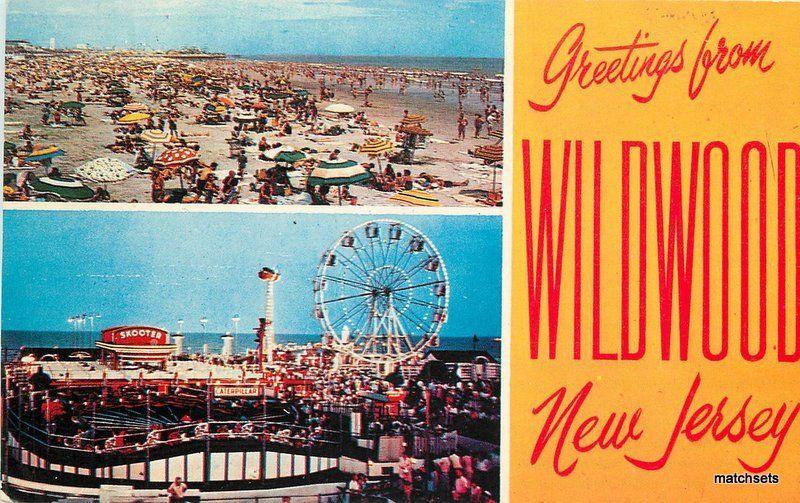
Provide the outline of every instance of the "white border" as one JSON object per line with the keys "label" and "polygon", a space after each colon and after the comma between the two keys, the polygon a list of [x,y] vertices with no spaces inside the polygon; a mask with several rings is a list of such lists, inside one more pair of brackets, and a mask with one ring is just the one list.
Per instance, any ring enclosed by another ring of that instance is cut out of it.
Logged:
{"label": "white border", "polygon": [[500,491],[499,502],[510,502],[510,429],[511,419],[510,415],[511,333],[511,295],[513,228],[512,224],[513,204],[514,130],[513,126],[514,98],[514,42],[515,0],[505,0],[504,90],[503,108],[504,120],[503,127],[504,167],[502,177],[503,203],[502,210],[502,289],[501,302],[502,306],[501,321],[501,438],[500,461]]}
{"label": "white border", "polygon": [[[68,203],[46,202],[10,202],[0,201],[0,250],[2,250],[3,235],[2,212],[6,210],[41,211],[99,211],[183,213],[207,212],[212,213],[315,214],[334,215],[338,214],[365,215],[421,215],[458,216],[493,216],[502,218],[502,236],[501,353],[501,415],[500,490],[499,501],[505,502],[510,501],[509,471],[510,467],[510,385],[511,289],[513,229],[512,225],[513,203],[513,172],[514,48],[514,0],[505,0],[505,28],[504,51],[503,132],[504,164],[501,176],[503,195],[503,204],[502,208],[482,207],[418,207],[396,206],[350,206],[238,205],[172,204],[140,203]],[[7,0],[0,0],[0,34],[2,38],[0,46],[5,55],[5,36]],[[4,101],[5,85],[0,87],[0,98]],[[0,112],[0,118],[4,124],[4,107]],[[5,75],[5,57],[0,66]],[[0,271],[3,257],[0,252]],[[4,131],[0,136],[4,140]]]}

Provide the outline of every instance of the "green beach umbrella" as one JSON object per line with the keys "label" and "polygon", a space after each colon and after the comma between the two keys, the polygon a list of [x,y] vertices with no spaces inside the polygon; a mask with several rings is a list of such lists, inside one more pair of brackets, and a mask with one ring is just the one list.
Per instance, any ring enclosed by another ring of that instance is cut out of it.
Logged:
{"label": "green beach umbrella", "polygon": [[360,183],[370,179],[373,176],[362,166],[355,161],[348,160],[339,162],[323,161],[311,171],[308,180],[308,186],[339,186]]}
{"label": "green beach umbrella", "polygon": [[83,103],[76,101],[69,101],[61,104],[60,108],[63,109],[81,109],[85,106],[84,103]]}
{"label": "green beach umbrella", "polygon": [[306,158],[306,154],[301,151],[282,151],[275,156],[274,161],[280,163],[288,163],[292,164],[298,161]]}
{"label": "green beach umbrella", "polygon": [[39,177],[30,182],[32,189],[38,193],[53,195],[68,201],[83,201],[91,199],[94,195],[94,191],[79,180],[67,177],[53,177]]}

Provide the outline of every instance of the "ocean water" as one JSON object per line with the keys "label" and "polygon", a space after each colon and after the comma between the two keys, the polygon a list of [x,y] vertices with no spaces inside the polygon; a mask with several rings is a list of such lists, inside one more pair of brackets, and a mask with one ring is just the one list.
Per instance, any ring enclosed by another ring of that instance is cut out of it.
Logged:
{"label": "ocean water", "polygon": [[[77,332],[61,331],[31,331],[3,330],[0,335],[1,339],[0,343],[3,349],[15,350],[24,347],[93,347],[95,341],[99,340],[100,336],[99,332],[81,331]],[[441,337],[439,349],[456,350],[470,350],[474,349],[486,351],[499,361],[500,358],[500,342],[490,338],[480,338],[475,346],[471,337]],[[221,352],[221,339],[222,333],[184,333],[184,347],[187,352],[201,352],[204,344],[208,344],[210,352]],[[301,344],[319,342],[320,338],[319,334],[276,334],[276,342],[280,344],[290,342]],[[244,352],[249,348],[256,348],[255,335],[251,333],[239,333],[234,340],[234,347],[236,352]]]}
{"label": "ocean water", "polygon": [[475,71],[490,76],[504,73],[504,58],[432,57],[384,56],[330,56],[308,55],[262,55],[248,57],[247,59],[273,61],[280,61],[306,63],[316,63],[355,66],[384,67],[403,69],[411,69],[434,70],[458,72],[470,72]]}

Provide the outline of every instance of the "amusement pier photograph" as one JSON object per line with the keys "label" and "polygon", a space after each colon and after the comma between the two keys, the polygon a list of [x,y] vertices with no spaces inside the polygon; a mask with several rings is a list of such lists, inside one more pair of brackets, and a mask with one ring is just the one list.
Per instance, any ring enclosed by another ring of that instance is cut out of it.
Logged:
{"label": "amusement pier photograph", "polygon": [[6,201],[395,206],[495,207],[503,205],[504,0],[249,0],[225,2],[206,0],[143,0],[135,1],[9,0],[6,14],[3,195]]}
{"label": "amusement pier photograph", "polygon": [[286,213],[255,211],[88,211],[14,209],[3,214],[2,313],[2,488],[12,501],[89,502],[175,502],[180,501],[273,503],[324,502],[499,502],[500,448],[502,216],[491,215]]}

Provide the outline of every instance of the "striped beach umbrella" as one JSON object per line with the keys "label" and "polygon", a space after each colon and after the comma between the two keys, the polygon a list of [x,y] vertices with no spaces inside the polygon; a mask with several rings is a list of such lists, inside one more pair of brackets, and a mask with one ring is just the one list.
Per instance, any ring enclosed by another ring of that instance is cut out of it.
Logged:
{"label": "striped beach umbrella", "polygon": [[66,155],[64,151],[55,146],[51,146],[45,147],[34,148],[30,155],[25,158],[25,162],[39,162],[49,160],[62,155]]}
{"label": "striped beach umbrella", "polygon": [[151,117],[151,115],[147,113],[139,112],[135,112],[124,115],[118,121],[118,123],[123,124],[131,124],[139,122],[145,121]]}
{"label": "striped beach umbrella", "polygon": [[414,189],[406,190],[399,192],[391,197],[390,200],[398,202],[404,205],[417,206],[423,206],[432,207],[440,205],[439,199],[434,195],[422,190]]}
{"label": "striped beach umbrella", "polygon": [[142,140],[152,144],[163,144],[169,142],[171,139],[171,135],[165,131],[160,130],[156,129],[148,129],[141,134],[140,137]]}
{"label": "striped beach umbrella", "polygon": [[484,160],[488,163],[495,163],[502,162],[503,158],[503,149],[502,145],[484,145],[476,148],[474,152],[474,157],[479,158]]}
{"label": "striped beach umbrella", "polygon": [[501,129],[495,129],[489,133],[489,136],[492,137],[502,140],[503,138],[503,130]]}
{"label": "striped beach umbrella", "polygon": [[426,121],[426,117],[422,115],[416,114],[408,114],[401,119],[401,125],[415,125],[419,126],[422,122]]}
{"label": "striped beach umbrella", "polygon": [[166,166],[173,166],[182,165],[189,162],[197,160],[199,157],[199,152],[193,149],[186,147],[180,147],[163,151],[155,160],[155,164]]}
{"label": "striped beach umbrella", "polygon": [[498,167],[502,168],[503,154],[503,146],[498,144],[496,145],[488,145],[476,148],[474,154],[475,157],[485,160],[487,163],[492,165],[493,171],[491,196],[488,199],[489,203],[493,205],[497,205],[499,200],[499,195],[496,191],[496,177]]}
{"label": "striped beach umbrella", "polygon": [[397,130],[404,133],[409,134],[420,136],[431,136],[432,132],[428,130],[424,129],[418,124],[413,124],[409,125],[403,125]]}
{"label": "striped beach umbrella", "polygon": [[354,161],[349,160],[340,162],[330,161],[323,161],[311,171],[308,180],[308,186],[339,186],[359,183],[370,179],[372,175],[362,166]]}
{"label": "striped beach umbrella", "polygon": [[377,156],[394,150],[394,146],[393,142],[385,138],[368,138],[363,144],[359,146],[359,152],[371,156]]}
{"label": "striped beach umbrella", "polygon": [[274,157],[274,161],[280,163],[287,163],[292,164],[296,162],[306,158],[306,154],[301,151],[296,151],[286,150],[280,152]]}

